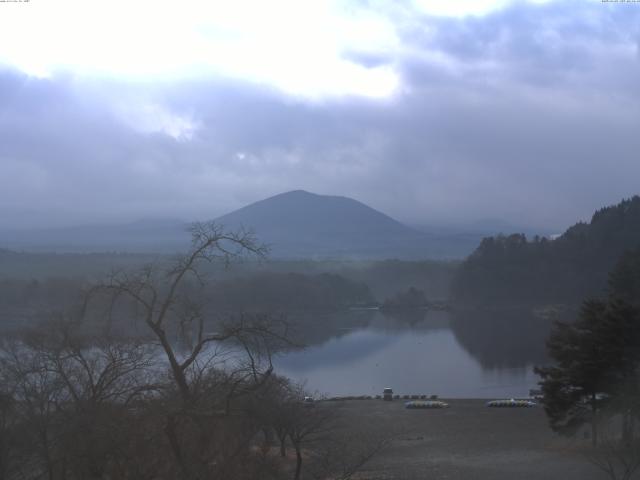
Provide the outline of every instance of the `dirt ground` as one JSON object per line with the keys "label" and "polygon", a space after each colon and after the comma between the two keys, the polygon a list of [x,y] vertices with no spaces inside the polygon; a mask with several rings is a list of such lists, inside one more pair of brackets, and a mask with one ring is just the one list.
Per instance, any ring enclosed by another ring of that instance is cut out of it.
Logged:
{"label": "dirt ground", "polygon": [[543,408],[487,408],[484,400],[446,400],[451,408],[434,410],[409,410],[404,408],[404,401],[353,400],[340,402],[345,419],[356,427],[368,426],[374,435],[395,435],[389,447],[373,459],[365,468],[359,478],[365,479],[494,480],[595,480],[608,478],[587,459],[588,440],[568,440],[553,433],[549,428]]}

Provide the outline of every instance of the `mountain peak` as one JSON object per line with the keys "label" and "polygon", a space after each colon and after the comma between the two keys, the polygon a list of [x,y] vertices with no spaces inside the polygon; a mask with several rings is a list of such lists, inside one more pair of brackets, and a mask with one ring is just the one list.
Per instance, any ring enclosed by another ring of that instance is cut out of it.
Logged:
{"label": "mountain peak", "polygon": [[298,199],[303,198],[325,199],[330,198],[338,198],[356,201],[348,197],[340,196],[328,195],[315,193],[300,189],[296,189],[298,190],[293,190],[274,195],[261,201],[267,201],[271,199],[280,198],[286,198],[290,199],[294,198]]}
{"label": "mountain peak", "polygon": [[298,190],[293,190],[279,194],[275,195],[278,196],[322,196],[317,194],[300,189],[296,189]]}
{"label": "mountain peak", "polygon": [[272,245],[274,254],[285,256],[302,256],[306,255],[341,256],[375,251],[380,255],[384,249],[386,255],[406,244],[409,240],[414,241],[420,234],[390,217],[354,199],[342,196],[321,195],[302,190],[294,190],[279,194],[251,204],[218,218],[217,221],[230,228],[244,227],[253,229],[260,240]]}

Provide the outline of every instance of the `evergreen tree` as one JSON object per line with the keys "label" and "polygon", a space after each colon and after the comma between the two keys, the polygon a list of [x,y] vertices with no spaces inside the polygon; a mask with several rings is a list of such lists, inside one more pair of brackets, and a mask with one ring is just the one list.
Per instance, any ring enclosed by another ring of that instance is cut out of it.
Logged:
{"label": "evergreen tree", "polygon": [[606,400],[602,395],[608,388],[611,359],[606,355],[600,334],[602,322],[606,309],[606,303],[596,300],[588,300],[583,305],[578,321],[573,324],[557,322],[548,342],[549,355],[557,362],[554,366],[536,368],[536,372],[542,379],[541,384],[544,396],[543,404],[553,430],[565,434],[573,434],[586,423],[591,424],[593,443],[597,444],[597,432],[598,414]]}
{"label": "evergreen tree", "polygon": [[609,287],[611,295],[633,305],[640,306],[640,248],[626,251],[621,257],[609,276]]}
{"label": "evergreen tree", "polygon": [[573,324],[557,323],[548,341],[548,351],[557,364],[551,367],[535,368],[542,379],[541,384],[544,396],[543,403],[553,429],[561,433],[572,434],[586,423],[591,424],[593,444],[597,444],[597,426],[603,409],[606,405],[608,414],[620,414],[623,418],[623,436],[629,439],[633,436],[633,421],[640,413],[640,309],[613,295],[607,301],[593,300],[585,301],[577,321]]}
{"label": "evergreen tree", "polygon": [[484,239],[476,250],[461,265],[452,284],[452,296],[458,302],[470,304],[532,304],[567,303],[578,304],[586,297],[599,294],[606,287],[608,274],[625,251],[636,249],[635,253],[628,253],[629,259],[635,258],[635,267],[629,260],[624,260],[628,270],[620,270],[616,286],[620,291],[640,293],[640,196],[635,196],[616,205],[598,210],[589,223],[579,223],[569,228],[564,234],[554,239],[535,239],[528,241],[523,234],[501,235]]}

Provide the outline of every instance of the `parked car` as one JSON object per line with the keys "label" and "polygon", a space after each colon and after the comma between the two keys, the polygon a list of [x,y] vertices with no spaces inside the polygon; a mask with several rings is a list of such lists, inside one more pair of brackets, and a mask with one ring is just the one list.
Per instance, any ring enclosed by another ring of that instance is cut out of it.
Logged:
{"label": "parked car", "polygon": [[392,388],[384,388],[383,391],[383,400],[387,401],[391,401],[393,398],[393,392]]}

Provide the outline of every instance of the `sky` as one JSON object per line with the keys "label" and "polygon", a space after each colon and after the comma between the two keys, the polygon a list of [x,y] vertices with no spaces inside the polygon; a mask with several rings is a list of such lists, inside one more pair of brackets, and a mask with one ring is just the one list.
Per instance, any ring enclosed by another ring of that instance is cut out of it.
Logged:
{"label": "sky", "polygon": [[271,195],[295,189],[353,197],[404,222],[415,225],[471,224],[493,218],[523,226],[560,230],[580,220],[588,220],[594,210],[640,192],[640,3],[587,0],[430,0],[384,1],[380,0],[160,1],[25,0],[0,2],[0,216],[4,229],[129,222],[141,219],[210,219]]}

